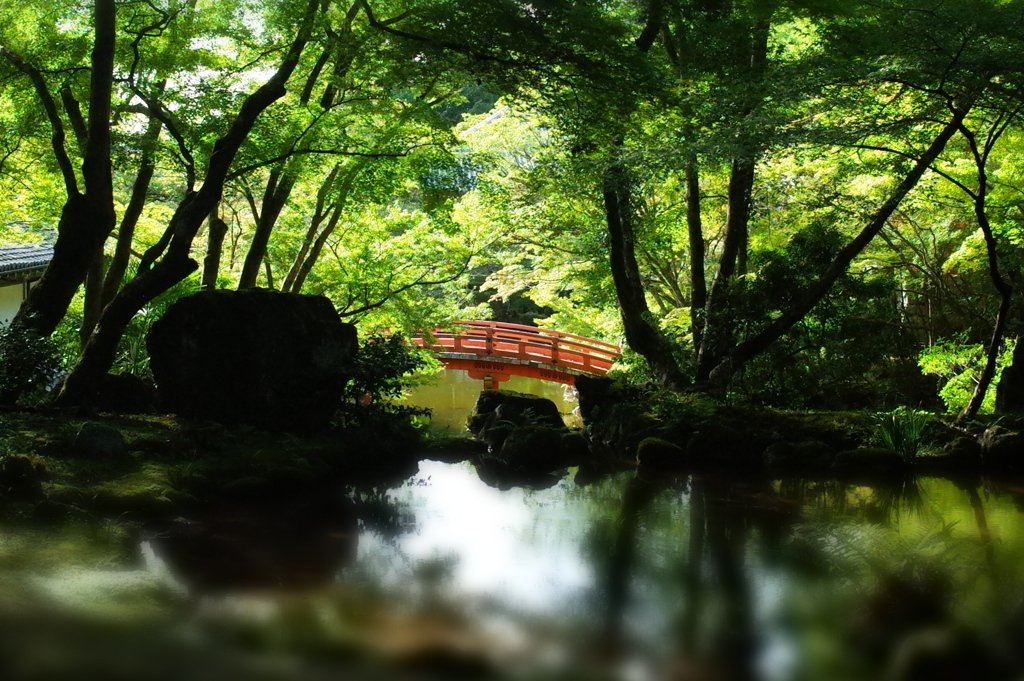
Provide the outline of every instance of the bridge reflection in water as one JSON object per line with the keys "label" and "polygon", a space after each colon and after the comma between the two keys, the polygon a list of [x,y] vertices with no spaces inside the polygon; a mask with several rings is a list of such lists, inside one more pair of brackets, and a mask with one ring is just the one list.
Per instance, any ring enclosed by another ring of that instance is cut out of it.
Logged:
{"label": "bridge reflection in water", "polygon": [[431,349],[447,369],[433,384],[417,388],[407,400],[410,405],[429,407],[434,410],[432,427],[461,432],[481,390],[501,388],[538,395],[552,399],[563,413],[569,425],[578,425],[578,417],[572,413],[576,406],[574,385],[576,376],[581,374],[604,375],[622,353],[618,346],[593,339],[548,329],[489,321],[462,321],[454,323],[455,331],[437,329],[431,334],[414,335],[412,340],[419,345]]}

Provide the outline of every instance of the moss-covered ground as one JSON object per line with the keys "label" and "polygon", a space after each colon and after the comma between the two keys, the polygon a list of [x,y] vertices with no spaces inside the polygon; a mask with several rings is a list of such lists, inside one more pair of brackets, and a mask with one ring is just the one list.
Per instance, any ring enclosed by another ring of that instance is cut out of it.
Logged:
{"label": "moss-covered ground", "polygon": [[[29,518],[44,521],[106,519],[145,520],[156,516],[171,517],[199,508],[229,503],[262,503],[286,496],[302,496],[328,486],[376,484],[413,473],[418,449],[422,447],[418,432],[404,425],[380,424],[375,427],[336,428],[304,437],[263,431],[247,426],[227,427],[210,423],[193,423],[170,416],[87,414],[49,410],[7,410],[0,413],[0,499],[1,519]],[[124,446],[112,452],[93,452],[76,444],[76,437],[86,424],[99,424],[119,432]]]}

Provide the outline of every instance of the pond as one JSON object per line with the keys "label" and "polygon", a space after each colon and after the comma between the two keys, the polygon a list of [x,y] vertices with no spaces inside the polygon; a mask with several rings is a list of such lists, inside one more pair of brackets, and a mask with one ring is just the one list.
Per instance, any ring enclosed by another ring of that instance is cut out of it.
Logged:
{"label": "pond", "polygon": [[98,524],[58,529],[5,527],[0,544],[0,679],[338,678],[621,679],[747,679],[761,681],[816,679],[1019,678],[1024,639],[1024,522],[1024,487],[968,484],[930,478],[886,488],[831,482],[684,479],[648,483],[626,473],[578,486],[570,473],[553,488],[496,490],[481,482],[471,465],[422,461],[418,473],[393,489],[346,490],[339,514],[354,516],[310,530],[294,527],[283,543],[219,554],[217,569],[231,573],[231,560],[275,566],[274,550],[307,556],[301,547],[312,542],[332,556],[298,581],[202,581],[166,540],[167,528],[125,534],[121,525]]}

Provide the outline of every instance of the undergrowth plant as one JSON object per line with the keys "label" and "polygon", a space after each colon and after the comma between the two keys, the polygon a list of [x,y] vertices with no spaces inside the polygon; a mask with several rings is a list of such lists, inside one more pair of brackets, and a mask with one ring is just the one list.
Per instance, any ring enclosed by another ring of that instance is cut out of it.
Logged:
{"label": "undergrowth plant", "polygon": [[11,326],[0,330],[0,403],[10,404],[20,401],[29,401],[41,398],[56,378],[60,370],[60,361],[56,347],[51,340],[21,326]]}
{"label": "undergrowth plant", "polygon": [[889,412],[876,414],[874,418],[877,429],[876,436],[882,445],[898,453],[903,459],[910,461],[916,458],[922,451],[924,447],[923,433],[930,419],[930,413],[902,406]]}
{"label": "undergrowth plant", "polygon": [[386,335],[374,333],[363,341],[351,367],[351,376],[344,389],[342,405],[337,415],[338,423],[344,425],[366,425],[380,421],[407,420],[415,416],[427,414],[430,410],[402,405],[397,402],[414,381],[414,373],[429,363],[423,352],[410,346],[401,334]]}

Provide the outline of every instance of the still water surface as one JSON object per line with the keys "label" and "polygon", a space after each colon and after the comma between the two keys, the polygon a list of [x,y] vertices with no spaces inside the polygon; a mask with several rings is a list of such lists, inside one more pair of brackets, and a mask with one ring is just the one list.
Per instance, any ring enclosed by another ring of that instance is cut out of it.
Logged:
{"label": "still water surface", "polygon": [[393,490],[345,491],[353,500],[359,533],[329,579],[319,584],[203,593],[162,559],[153,542],[142,542],[138,563],[124,564],[124,539],[104,525],[53,530],[6,528],[0,540],[0,673],[10,679],[163,678],[326,678],[395,678],[726,679],[777,680],[910,678],[937,658],[929,678],[1020,679],[1024,615],[1019,606],[1024,589],[1024,488],[993,484],[960,486],[936,478],[892,488],[833,482],[730,482],[702,478],[646,484],[626,474],[578,487],[570,475],[551,489],[498,491],[479,481],[471,465],[423,461],[418,473]]}

